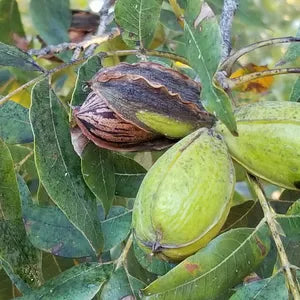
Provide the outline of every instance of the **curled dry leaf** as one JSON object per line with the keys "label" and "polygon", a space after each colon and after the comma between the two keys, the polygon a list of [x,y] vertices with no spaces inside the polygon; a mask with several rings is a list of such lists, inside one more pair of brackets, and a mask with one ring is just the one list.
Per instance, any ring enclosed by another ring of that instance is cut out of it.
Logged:
{"label": "curled dry leaf", "polygon": [[211,127],[215,121],[215,117],[204,110],[199,98],[201,86],[190,78],[172,69],[150,62],[144,62],[132,65],[123,63],[113,67],[101,69],[90,82],[92,91],[81,107],[74,107],[73,114],[77,123],[85,136],[97,145],[108,149],[129,151],[150,150],[158,150],[168,147],[180,138],[185,136],[200,127]]}
{"label": "curled dry leaf", "polygon": [[79,156],[81,157],[84,149],[86,145],[87,145],[89,141],[86,137],[82,132],[78,126],[74,126],[76,127],[71,128],[71,141],[75,151],[78,155]]}

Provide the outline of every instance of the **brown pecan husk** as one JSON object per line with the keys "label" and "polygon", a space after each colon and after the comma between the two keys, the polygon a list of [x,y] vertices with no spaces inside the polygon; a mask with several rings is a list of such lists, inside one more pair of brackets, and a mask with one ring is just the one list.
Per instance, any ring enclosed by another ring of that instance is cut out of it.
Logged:
{"label": "brown pecan husk", "polygon": [[151,150],[160,150],[168,147],[174,143],[174,141],[142,129],[125,120],[120,117],[106,105],[106,102],[94,92],[91,92],[84,103],[81,107],[76,107],[73,112],[76,122],[86,137],[98,146],[104,148],[112,150],[134,151]]}
{"label": "brown pecan husk", "polygon": [[130,151],[147,150],[159,150],[167,147],[174,143],[178,137],[171,137],[168,132],[162,133],[144,123],[137,117],[137,113],[141,111],[155,113],[167,117],[173,121],[188,125],[192,130],[202,127],[211,127],[215,121],[215,117],[205,111],[199,99],[201,87],[199,83],[192,80],[188,77],[174,70],[152,62],[143,62],[135,64],[122,63],[116,66],[102,69],[97,73],[90,82],[91,92],[81,107],[74,108],[73,114],[77,123],[84,134],[98,146],[110,149]]}

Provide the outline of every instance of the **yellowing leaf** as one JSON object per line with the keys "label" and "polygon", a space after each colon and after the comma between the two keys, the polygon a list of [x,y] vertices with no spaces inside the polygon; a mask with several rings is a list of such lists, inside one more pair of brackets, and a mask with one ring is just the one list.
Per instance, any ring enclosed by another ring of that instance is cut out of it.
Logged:
{"label": "yellowing leaf", "polygon": [[[30,92],[25,89],[11,97],[10,99],[15,102],[27,108],[31,107],[30,106],[31,101]],[[22,84],[21,85],[18,81],[14,81],[9,87],[8,93],[9,93],[15,90],[21,86]]]}
{"label": "yellowing leaf", "polygon": [[189,65],[181,63],[182,62],[176,61],[174,65],[176,66],[174,67],[183,68],[191,68]]}
{"label": "yellowing leaf", "polygon": [[[100,45],[100,47],[98,47],[96,53],[102,52],[106,52],[118,50],[125,50],[129,48],[127,46],[120,37],[116,37],[108,42],[105,42]],[[115,55],[115,56],[108,57],[102,60],[102,63],[103,67],[108,67],[116,65],[121,62],[120,61],[119,57]]]}
{"label": "yellowing leaf", "polygon": [[[247,92],[251,91],[256,93],[260,93],[265,92],[269,89],[272,84],[274,80],[273,76],[266,76],[268,77],[264,77],[249,81],[239,86],[235,89],[243,92]],[[246,74],[263,71],[265,70],[269,70],[267,66],[258,66],[254,64],[250,63],[251,64],[248,64],[244,67],[237,70],[229,77],[233,79],[237,78]]]}

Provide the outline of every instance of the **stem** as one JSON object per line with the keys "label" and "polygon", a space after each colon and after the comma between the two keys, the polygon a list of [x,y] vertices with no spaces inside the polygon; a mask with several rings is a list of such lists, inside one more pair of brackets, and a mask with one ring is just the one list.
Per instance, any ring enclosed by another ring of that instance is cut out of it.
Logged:
{"label": "stem", "polygon": [[120,50],[104,52],[100,52],[99,55],[103,58],[110,56],[115,56],[113,55],[119,56],[136,55],[140,55],[140,54],[148,56],[154,56],[166,58],[176,61],[178,61],[184,64],[188,65],[188,61],[183,57],[169,52],[160,51],[156,50],[149,50],[144,49],[140,50]]}
{"label": "stem", "polygon": [[231,32],[233,19],[239,3],[239,0],[224,0],[223,10],[222,11],[220,24],[221,30],[222,40],[222,57],[221,61],[225,60],[230,54],[231,50]]}
{"label": "stem", "polygon": [[113,28],[109,33],[101,35],[102,36],[95,36],[88,40],[83,41],[79,43],[64,43],[53,46],[52,45],[41,49],[32,49],[28,51],[28,54],[38,56],[43,56],[49,54],[61,53],[62,52],[68,50],[73,50],[79,48],[83,50],[87,49],[90,46],[94,44],[98,45],[104,42],[114,38],[120,35],[120,30],[117,28]]}
{"label": "stem", "polygon": [[169,0],[170,6],[171,6],[176,17],[179,24],[183,29],[184,26],[184,10],[178,5],[177,0]]}
{"label": "stem", "polygon": [[262,41],[251,44],[241,49],[240,49],[226,59],[222,64],[220,68],[220,71],[224,70],[228,75],[229,73],[230,75],[233,64],[242,56],[246,54],[259,48],[276,44],[285,43],[296,42],[300,42],[300,38],[294,37],[284,37],[282,38],[275,38]]}
{"label": "stem", "polygon": [[116,262],[116,268],[115,268],[116,270],[120,268],[124,263],[127,257],[129,251],[133,242],[133,234],[131,233],[123,250],[120,256]]}
{"label": "stem", "polygon": [[267,70],[256,72],[251,73],[232,79],[228,79],[226,80],[230,89],[234,89],[236,87],[245,83],[256,79],[265,77],[285,74],[300,73],[300,68],[278,68],[280,69],[275,69]]}
{"label": "stem", "polygon": [[18,172],[19,172],[20,169],[29,158],[33,155],[34,151],[32,149],[21,161],[15,164],[15,171]]}
{"label": "stem", "polygon": [[18,93],[30,86],[42,79],[44,76],[45,78],[47,74],[43,74],[39,76],[24,84],[15,90],[11,92],[4,97],[0,99],[0,106],[4,104],[6,102],[13,96]]}
{"label": "stem", "polygon": [[266,199],[264,192],[257,178],[250,174],[248,174],[248,178],[257,196],[263,210],[265,218],[270,230],[277,249],[280,260],[285,278],[286,284],[290,293],[293,295],[294,300],[300,300],[300,295],[298,287],[294,277],[292,273],[291,266],[289,262],[281,239],[280,234],[277,228],[277,224],[274,216],[275,216],[273,211]]}

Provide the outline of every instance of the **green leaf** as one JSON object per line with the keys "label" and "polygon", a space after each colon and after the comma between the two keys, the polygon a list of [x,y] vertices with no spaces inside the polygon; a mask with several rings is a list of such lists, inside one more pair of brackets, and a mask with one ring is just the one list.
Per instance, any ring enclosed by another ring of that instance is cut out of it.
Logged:
{"label": "green leaf", "polygon": [[182,33],[182,29],[178,22],[177,18],[174,13],[174,12],[171,11],[166,9],[162,9],[160,15],[160,22],[166,27],[171,30],[176,31],[181,31]]}
{"label": "green leaf", "polygon": [[83,104],[88,95],[91,91],[87,83],[101,68],[102,67],[100,58],[96,55],[87,60],[84,64],[81,65],[78,71],[77,79],[76,80],[75,88],[72,95],[71,106],[79,106]]}
{"label": "green leaf", "polygon": [[10,279],[7,275],[3,269],[0,269],[0,294],[3,299],[13,299],[15,290],[13,287],[13,285]]}
{"label": "green leaf", "polygon": [[20,191],[22,203],[22,213],[28,238],[35,247],[44,251],[58,256],[69,257],[80,257],[93,256],[93,252],[88,242],[84,237],[69,221],[60,209],[55,206],[41,206],[33,204],[30,193],[27,187],[23,182],[19,182]]}
{"label": "green leaf", "polygon": [[138,261],[143,268],[150,272],[161,276],[165,274],[172,269],[175,265],[167,262],[168,261],[163,261],[159,259],[154,256],[150,256],[150,255],[145,253],[138,245],[134,240],[133,246],[135,255]]}
{"label": "green leaf", "polygon": [[10,66],[15,67],[28,71],[42,71],[41,67],[36,63],[30,55],[15,47],[0,42],[0,66]]}
{"label": "green leaf", "polygon": [[71,141],[67,115],[56,96],[49,86],[47,78],[34,86],[32,93],[32,104],[30,110],[30,118],[34,134],[35,146],[35,155],[36,165],[40,179],[50,197],[55,203],[64,213],[73,225],[86,237],[94,251],[98,253],[101,249],[103,242],[100,226],[100,222],[97,215],[97,205],[95,197],[88,188],[85,183],[81,173],[80,160],[73,148]]}
{"label": "green leaf", "polygon": [[115,178],[113,160],[111,151],[104,149],[98,147],[92,143],[89,143],[85,148],[82,156],[81,165],[82,169],[83,177],[86,183],[90,189],[94,194],[103,206],[106,214],[108,213],[112,205],[115,193]]}
{"label": "green leaf", "polygon": [[101,292],[101,300],[123,299],[123,297],[131,295],[137,295],[139,290],[144,287],[145,287],[145,284],[141,281],[133,277],[129,274],[127,270],[122,267],[115,271],[112,275],[110,279],[104,286]]}
{"label": "green leaf", "polygon": [[295,82],[289,98],[289,101],[300,102],[300,77],[298,77],[298,78]]}
{"label": "green leaf", "polygon": [[260,204],[256,201],[250,200],[241,204],[231,207],[229,214],[224,225],[222,229],[222,231],[226,231],[233,228],[246,227],[248,227],[253,228],[257,226],[263,217],[263,213],[261,209]]}
{"label": "green leaf", "polygon": [[118,196],[130,198],[135,198],[141,183],[147,171],[142,166],[132,159],[127,157],[120,154],[114,153],[113,158],[114,167],[115,175],[115,180],[116,184],[115,193]]}
{"label": "green leaf", "polygon": [[127,255],[126,265],[126,269],[129,274],[135,278],[145,283],[149,283],[154,281],[157,277],[157,275],[149,272],[142,267],[138,261],[134,252],[134,251],[133,247],[130,247],[130,248]]}
{"label": "green leaf", "polygon": [[[288,63],[293,62],[300,59],[300,43],[298,42],[291,42],[286,52],[283,57],[277,65],[282,65]],[[300,25],[296,34],[296,37],[300,38]]]}
{"label": "green leaf", "polygon": [[18,170],[19,175],[21,175],[26,182],[36,179],[38,179],[38,176],[34,160],[33,149],[30,148],[26,146],[16,145],[8,145],[8,147],[11,153],[15,166]]}
{"label": "green leaf", "polygon": [[42,299],[55,300],[59,299],[70,300],[88,300],[92,299],[103,285],[108,279],[113,269],[113,264],[84,263],[71,268],[52,279],[46,282],[43,286],[38,289],[34,290],[29,294],[25,296],[16,298],[22,300],[31,300]]}
{"label": "green leaf", "polygon": [[32,246],[27,238],[21,214],[21,205],[17,182],[14,170],[12,157],[7,146],[0,140],[0,212],[0,261],[7,274],[20,290],[25,293],[29,291],[29,286],[38,286],[40,283],[40,278],[38,254],[35,248]]}
{"label": "green leaf", "polygon": [[101,222],[104,238],[104,251],[107,251],[124,241],[128,235],[130,231],[131,223],[132,212],[123,207],[117,207],[113,206],[111,210],[106,219]]}
{"label": "green leaf", "polygon": [[[297,212],[297,208],[296,207],[289,212],[297,214],[286,215],[278,217],[276,219],[280,225],[285,235],[281,237],[287,255],[289,259],[289,262],[293,265],[300,266],[300,258],[299,254],[300,250],[300,234],[299,236],[300,228],[300,216]],[[277,268],[281,268],[279,257],[277,259]]]}
{"label": "green leaf", "polygon": [[7,143],[12,144],[16,144],[29,143],[33,141],[33,136],[29,119],[29,110],[20,105],[12,101],[8,101],[1,107],[0,112],[0,137]]}
{"label": "green leaf", "polygon": [[57,276],[61,273],[65,271],[78,264],[78,260],[75,259],[65,258],[57,256],[44,252],[42,252],[42,260],[43,264],[42,266],[44,278],[45,282]]}
{"label": "green leaf", "polygon": [[115,17],[116,21],[123,31],[122,37],[128,46],[133,47],[147,48],[150,44],[153,38],[157,24],[158,24],[162,2],[162,0],[118,0],[115,6]]}
{"label": "green leaf", "polygon": [[30,11],[33,23],[36,30],[44,41],[49,45],[53,45],[69,41],[68,30],[71,24],[71,12],[69,6],[69,0],[31,0],[30,5]]}
{"label": "green leaf", "polygon": [[37,201],[39,204],[40,205],[50,206],[51,205],[55,205],[50,197],[44,187],[40,182],[39,185],[37,193]]}
{"label": "green leaf", "polygon": [[8,147],[0,138],[0,171],[1,169],[0,176],[0,203],[1,207],[0,212],[0,219],[5,220],[13,220],[21,218],[21,205],[16,178],[12,157]]}
{"label": "green leaf", "polygon": [[21,20],[17,2],[15,1],[17,0],[0,0],[0,12],[1,10],[0,27],[2,29],[0,32],[0,41],[7,44],[15,44],[17,38],[25,38],[25,34]]}
{"label": "green leaf", "polygon": [[235,229],[220,235],[212,241],[204,248],[200,250],[194,255],[189,257],[174,268],[165,275],[159,278],[143,290],[146,299],[170,299],[174,300],[181,299],[199,300],[204,299],[215,299],[219,296],[238,283],[259,265],[269,251],[270,243],[269,235],[265,229],[266,227],[254,230],[246,228]]}
{"label": "green leaf", "polygon": [[[280,272],[271,277],[250,283],[246,284],[239,288],[238,288],[236,293],[232,296],[231,296],[230,300],[237,300],[252,299],[261,300],[268,299],[285,300],[289,298],[288,291],[285,284],[285,279],[283,274]],[[300,281],[300,271],[297,271],[297,277]]]}
{"label": "green leaf", "polygon": [[299,238],[300,224],[300,215],[296,215],[282,215],[277,217],[276,219],[287,236],[298,236]]}
{"label": "green leaf", "polygon": [[202,84],[201,98],[206,109],[217,116],[228,128],[231,132],[235,133],[237,129],[233,113],[230,99],[225,91],[218,87],[214,83],[214,76],[218,68],[220,62],[222,48],[221,50],[222,39],[219,25],[216,18],[206,2],[195,0],[189,0],[185,13],[184,32],[186,42],[186,56],[191,66],[195,69],[199,76]]}
{"label": "green leaf", "polygon": [[287,214],[290,215],[300,215],[300,199],[296,201],[295,201],[288,210]]}

